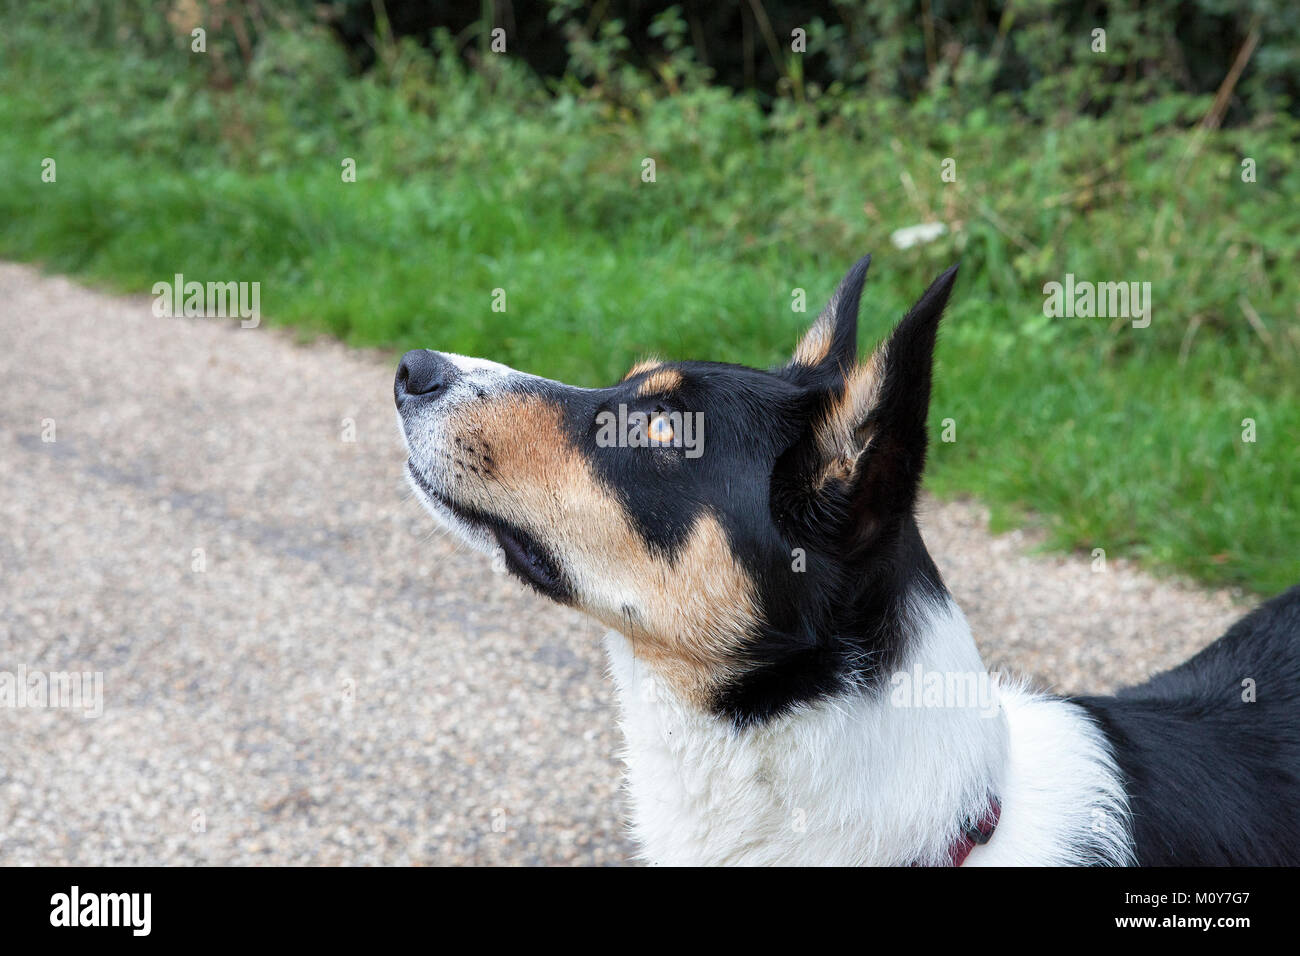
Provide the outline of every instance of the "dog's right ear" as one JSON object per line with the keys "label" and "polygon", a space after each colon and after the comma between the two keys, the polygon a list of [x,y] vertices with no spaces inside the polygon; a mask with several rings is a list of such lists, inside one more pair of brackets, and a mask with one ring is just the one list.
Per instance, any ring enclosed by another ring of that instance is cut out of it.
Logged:
{"label": "dog's right ear", "polygon": [[845,374],[857,364],[857,329],[860,298],[872,257],[866,255],[856,263],[839,284],[825,308],[797,346],[787,369],[787,374],[803,384],[812,384],[817,381],[842,381]]}

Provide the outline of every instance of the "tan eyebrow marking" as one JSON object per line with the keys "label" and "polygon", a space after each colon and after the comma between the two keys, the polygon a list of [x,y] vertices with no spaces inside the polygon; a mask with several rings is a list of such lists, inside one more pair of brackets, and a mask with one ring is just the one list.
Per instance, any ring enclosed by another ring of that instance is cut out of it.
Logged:
{"label": "tan eyebrow marking", "polygon": [[624,376],[621,381],[625,382],[638,375],[654,370],[662,365],[662,361],[656,357],[651,356],[635,364]]}
{"label": "tan eyebrow marking", "polygon": [[647,397],[657,394],[665,394],[679,389],[683,383],[683,378],[676,369],[660,368],[651,373],[643,380],[638,389],[638,396]]}

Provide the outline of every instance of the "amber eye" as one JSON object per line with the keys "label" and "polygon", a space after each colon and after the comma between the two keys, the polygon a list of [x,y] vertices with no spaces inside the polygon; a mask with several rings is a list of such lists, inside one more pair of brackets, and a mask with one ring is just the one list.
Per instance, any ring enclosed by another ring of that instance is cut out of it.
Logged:
{"label": "amber eye", "polygon": [[661,412],[654,415],[650,421],[648,430],[650,439],[656,443],[665,444],[670,443],[674,436],[674,429],[670,419],[666,413]]}

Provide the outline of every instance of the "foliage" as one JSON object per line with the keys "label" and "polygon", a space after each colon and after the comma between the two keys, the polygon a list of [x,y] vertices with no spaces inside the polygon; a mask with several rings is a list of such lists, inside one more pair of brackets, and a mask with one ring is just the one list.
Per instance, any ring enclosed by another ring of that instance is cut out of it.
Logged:
{"label": "foliage", "polygon": [[[881,335],[936,273],[958,258],[963,272],[943,336],[932,424],[955,419],[957,442],[935,442],[930,486],[943,494],[977,493],[1004,523],[1035,514],[1057,547],[1104,548],[1215,581],[1272,593],[1300,579],[1300,373],[1300,168],[1296,120],[1283,110],[1262,110],[1225,129],[1200,128],[1212,97],[1150,88],[1137,97],[1099,75],[1051,73],[1043,3],[1020,6],[1005,41],[1043,69],[1030,88],[1000,91],[999,71],[974,58],[930,71],[907,104],[869,67],[823,89],[794,85],[774,103],[715,84],[693,50],[680,11],[660,13],[656,31],[668,55],[649,70],[630,66],[617,24],[570,32],[568,72],[545,80],[511,55],[467,56],[464,36],[379,39],[374,67],[361,71],[315,8],[248,18],[241,41],[233,7],[168,5],[169,19],[143,0],[94,7],[57,0],[5,14],[10,29],[0,41],[0,252],[140,292],[172,274],[258,280],[269,319],[387,349],[425,345],[492,358],[588,385],[611,380],[645,352],[766,364],[781,361],[812,314],[792,313],[792,291],[805,288],[812,311],[861,252],[877,253],[863,308],[864,340]],[[1154,306],[1149,329],[1104,319],[1047,319],[1042,287],[1070,273],[1082,279],[1150,281]],[[894,229],[935,220],[949,229],[939,241],[901,251],[890,244]],[[882,64],[918,40],[901,15],[879,23]],[[212,23],[207,57],[190,53],[190,28]],[[814,39],[829,57],[845,38],[828,26]],[[39,183],[41,158],[57,158],[58,183]],[[490,311],[492,289],[507,289],[507,313]],[[356,159],[358,182],[340,180],[343,158]],[[1257,422],[1257,442],[1242,441],[1244,418]],[[1110,26],[1110,39],[1123,51],[1126,27]],[[642,181],[643,160],[655,159],[655,182]],[[941,178],[944,159],[955,160],[956,181]],[[1247,157],[1257,181],[1242,181]]]}

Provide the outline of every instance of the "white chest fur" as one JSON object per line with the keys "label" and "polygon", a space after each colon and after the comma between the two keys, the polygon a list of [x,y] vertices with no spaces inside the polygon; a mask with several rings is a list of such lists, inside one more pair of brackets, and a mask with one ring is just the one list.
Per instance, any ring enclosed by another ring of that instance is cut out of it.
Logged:
{"label": "white chest fur", "polygon": [[[943,862],[963,820],[984,811],[988,793],[1000,796],[1003,814],[993,840],[970,855],[967,865],[1040,865],[1128,861],[1129,836],[1123,794],[1104,740],[1078,707],[1003,685],[996,692],[1000,706],[948,699],[935,706],[910,697],[854,691],[759,726],[738,731],[731,723],[679,701],[632,655],[627,639],[611,631],[605,641],[619,694],[633,829],[649,862],[672,865],[900,865]],[[951,604],[916,612],[917,636],[907,674],[981,676],[985,674],[961,611]]]}

